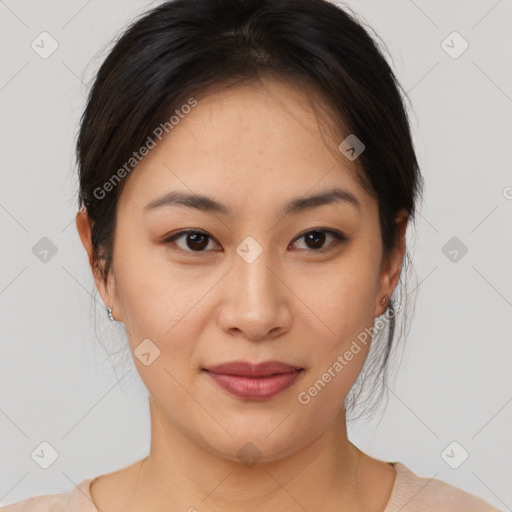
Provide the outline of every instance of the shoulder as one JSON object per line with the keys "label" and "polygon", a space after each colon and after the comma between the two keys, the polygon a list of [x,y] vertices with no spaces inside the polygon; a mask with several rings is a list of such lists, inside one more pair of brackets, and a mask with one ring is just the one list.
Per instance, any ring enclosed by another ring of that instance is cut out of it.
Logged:
{"label": "shoulder", "polygon": [[94,512],[98,512],[92,501],[89,491],[90,483],[92,479],[83,480],[83,481],[66,493],[34,496],[12,504],[0,507],[0,512]]}
{"label": "shoulder", "polygon": [[444,482],[433,478],[423,478],[418,476],[401,463],[395,463],[396,473],[396,480],[389,503],[384,512],[422,512],[426,510],[430,512],[501,512],[481,498]]}

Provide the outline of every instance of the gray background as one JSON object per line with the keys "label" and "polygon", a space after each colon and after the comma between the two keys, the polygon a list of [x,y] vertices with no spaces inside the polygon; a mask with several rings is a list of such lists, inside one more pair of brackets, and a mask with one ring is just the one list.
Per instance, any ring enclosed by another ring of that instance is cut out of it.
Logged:
{"label": "gray background", "polygon": [[[391,53],[393,66],[412,103],[411,119],[417,151],[426,185],[416,230],[407,233],[418,285],[415,314],[386,411],[369,421],[350,424],[350,437],[363,451],[386,460],[401,461],[421,476],[439,478],[481,496],[502,509],[512,508],[511,477],[512,388],[510,384],[512,291],[510,265],[511,258],[512,178],[510,169],[512,122],[511,1],[357,1],[347,2],[380,36]],[[76,184],[73,146],[88,87],[112,39],[136,15],[159,2],[0,0],[1,46],[0,108],[2,117],[0,213],[2,249],[0,255],[1,356],[0,361],[0,505],[34,495],[67,491],[82,479],[113,471],[145,456],[149,448],[149,423],[146,392],[125,350],[108,357],[105,350],[118,351],[123,345],[122,326],[109,323],[94,285],[88,263],[75,228]],[[45,30],[59,43],[56,51],[44,60],[30,45]],[[30,456],[45,441],[55,448],[59,458],[44,470]],[[45,236],[58,250],[43,263],[33,249]],[[440,455],[453,440],[459,444],[449,453],[452,466],[466,449],[470,457],[455,470]],[[449,35],[456,30],[470,45],[457,59],[449,55],[461,50],[463,42]],[[459,246],[456,262],[446,256],[453,236]],[[461,243],[469,250],[461,257]]]}

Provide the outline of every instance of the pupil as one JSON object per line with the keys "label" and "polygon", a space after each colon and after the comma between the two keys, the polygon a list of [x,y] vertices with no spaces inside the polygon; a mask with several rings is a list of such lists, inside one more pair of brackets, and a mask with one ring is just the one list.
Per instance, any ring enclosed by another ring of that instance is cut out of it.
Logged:
{"label": "pupil", "polygon": [[[325,233],[318,231],[313,231],[315,232],[310,232],[306,237],[306,241],[313,241],[313,244],[314,248],[321,248],[325,240]],[[318,243],[318,238],[320,241],[320,243]]]}
{"label": "pupil", "polygon": [[[192,240],[192,245],[191,247],[189,243],[189,248],[190,248],[194,250],[199,249],[199,250],[203,249],[207,246],[206,235],[199,233],[195,233],[193,234],[189,234],[188,236],[188,240]],[[201,245],[201,238],[203,243]]]}

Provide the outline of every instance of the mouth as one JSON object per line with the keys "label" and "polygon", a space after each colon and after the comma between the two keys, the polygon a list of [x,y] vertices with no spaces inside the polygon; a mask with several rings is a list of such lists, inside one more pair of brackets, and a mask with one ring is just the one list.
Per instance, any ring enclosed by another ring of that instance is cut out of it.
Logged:
{"label": "mouth", "polygon": [[236,361],[208,367],[203,369],[222,389],[238,397],[250,400],[267,400],[281,393],[294,384],[297,379],[303,372],[304,368],[290,365],[277,361],[269,361],[258,364],[240,361]]}

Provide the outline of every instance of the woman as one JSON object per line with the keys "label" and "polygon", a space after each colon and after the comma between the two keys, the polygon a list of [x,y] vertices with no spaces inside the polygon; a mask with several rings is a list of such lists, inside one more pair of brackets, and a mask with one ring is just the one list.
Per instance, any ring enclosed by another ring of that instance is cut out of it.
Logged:
{"label": "woman", "polygon": [[80,208],[75,221],[110,321],[123,322],[137,370],[149,393],[152,445],[146,458],[120,470],[83,481],[67,494],[39,496],[2,509],[7,511],[56,510],[101,512],[155,510],[248,511],[492,511],[497,509],[477,497],[442,482],[420,478],[402,464],[374,459],[355,447],[347,438],[347,413],[363,380],[374,395],[386,370],[394,338],[395,315],[404,306],[394,298],[406,257],[405,231],[415,212],[422,185],[403,102],[394,74],[366,30],[346,12],[323,0],[175,0],[158,6],[133,24],[118,41],[99,70],[82,119],[77,146],[80,182]]}

